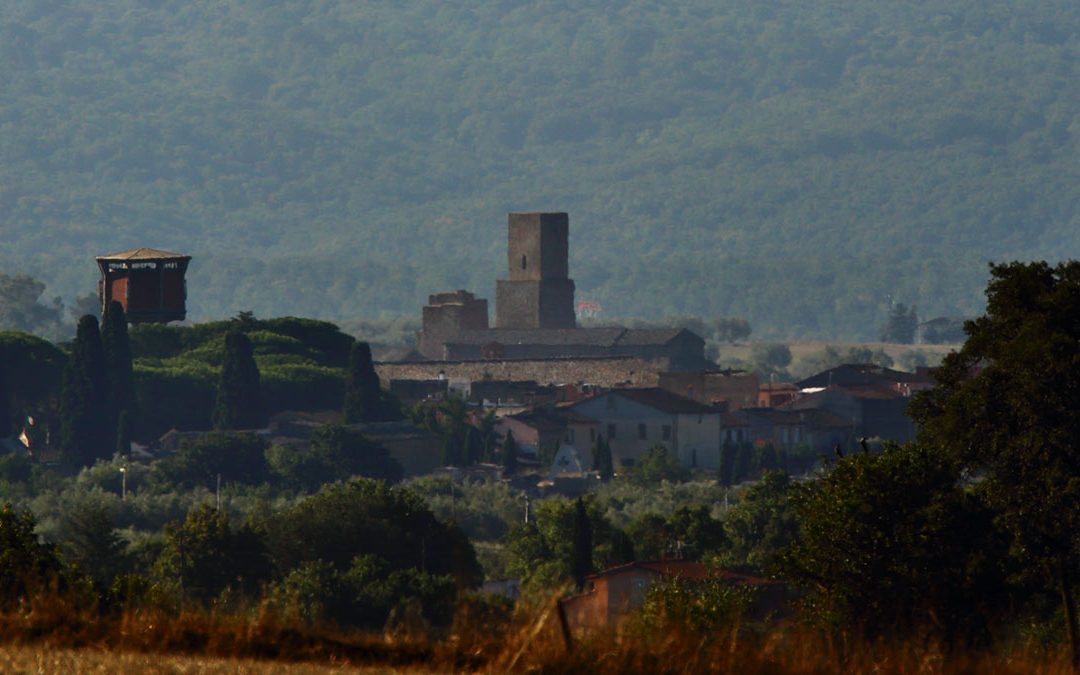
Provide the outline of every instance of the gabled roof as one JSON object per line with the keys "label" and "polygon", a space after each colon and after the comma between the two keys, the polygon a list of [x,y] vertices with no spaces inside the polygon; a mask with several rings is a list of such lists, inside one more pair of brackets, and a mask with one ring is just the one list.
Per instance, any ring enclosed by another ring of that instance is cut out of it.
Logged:
{"label": "gabled roof", "polygon": [[664,345],[685,333],[693,338],[702,339],[686,329],[630,329],[618,327],[599,327],[594,328],[538,329],[503,329],[467,330],[459,332],[445,343],[451,345],[474,345],[481,346],[494,343],[506,345],[586,346],[604,347]]}
{"label": "gabled roof", "polygon": [[716,408],[690,399],[661,388],[654,387],[652,388],[635,388],[615,389],[600,395],[619,396],[629,399],[643,405],[668,414],[714,414],[720,411]]}
{"label": "gabled roof", "polygon": [[169,252],[155,249],[142,247],[125,251],[99,256],[95,259],[100,260],[149,260],[172,259],[181,259],[185,258],[190,259],[190,256],[185,254]]}
{"label": "gabled roof", "polygon": [[703,340],[691,331],[680,328],[673,328],[669,329],[625,329],[616,341],[617,345],[630,345],[637,346],[666,344],[684,334],[698,340]]}
{"label": "gabled roof", "polygon": [[885,383],[912,382],[930,382],[926,376],[895,370],[874,364],[843,364],[821,372],[810,377],[795,383],[801,389],[805,388],[838,386],[847,387]]}

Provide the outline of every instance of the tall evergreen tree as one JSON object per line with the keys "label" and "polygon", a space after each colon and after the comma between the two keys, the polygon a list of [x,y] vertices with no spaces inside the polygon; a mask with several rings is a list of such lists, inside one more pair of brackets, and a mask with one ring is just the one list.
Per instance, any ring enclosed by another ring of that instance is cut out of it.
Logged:
{"label": "tall evergreen tree", "polygon": [[64,373],[60,407],[60,451],[67,462],[74,464],[91,464],[96,458],[107,457],[111,453],[113,432],[108,415],[104,354],[97,317],[85,314],[78,322],[76,338]]}
{"label": "tall evergreen tree", "polygon": [[582,587],[586,576],[592,573],[593,536],[592,527],[583,499],[579,498],[575,502],[572,530],[571,572],[578,588]]}
{"label": "tall evergreen tree", "polygon": [[519,449],[516,441],[513,436],[512,431],[508,430],[503,443],[502,456],[503,475],[512,475],[517,471],[518,461],[517,463]]}
{"label": "tall evergreen tree", "polygon": [[374,368],[369,343],[358,341],[353,344],[350,351],[346,375],[346,389],[343,410],[345,423],[376,422],[386,419],[381,393],[380,380]]}
{"label": "tall evergreen tree", "polygon": [[442,462],[444,466],[460,467],[465,465],[466,457],[462,442],[462,436],[452,432],[444,437]]}
{"label": "tall evergreen tree", "polygon": [[235,429],[252,429],[264,427],[266,420],[262,397],[259,372],[253,357],[253,348],[247,335],[239,331],[231,331],[225,335],[225,354],[213,414],[214,428],[222,430]]}
{"label": "tall evergreen tree", "polygon": [[593,470],[598,472],[602,480],[607,481],[611,479],[614,474],[613,461],[610,446],[605,440],[602,435],[598,434],[593,451]]}
{"label": "tall evergreen tree", "polygon": [[[107,401],[110,428],[118,435],[121,413],[130,409],[133,398],[133,376],[132,355],[129,338],[126,315],[120,302],[112,301],[106,308],[102,319],[101,334],[104,358]],[[117,435],[115,445],[119,447],[119,439]]]}
{"label": "tall evergreen tree", "polygon": [[11,393],[4,364],[0,362],[0,438],[5,438],[12,435],[13,429],[13,414],[11,400]]}
{"label": "tall evergreen tree", "polygon": [[118,455],[125,457],[130,454],[131,446],[131,439],[128,424],[128,410],[121,410],[118,415],[115,436],[116,443],[115,448]]}

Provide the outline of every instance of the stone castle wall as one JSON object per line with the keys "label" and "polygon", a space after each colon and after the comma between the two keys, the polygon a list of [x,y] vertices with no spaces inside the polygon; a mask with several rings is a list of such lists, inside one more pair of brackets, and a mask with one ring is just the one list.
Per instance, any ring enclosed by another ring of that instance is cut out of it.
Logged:
{"label": "stone castle wall", "polygon": [[451,380],[477,381],[486,379],[519,381],[532,380],[541,385],[554,384],[590,384],[605,387],[625,386],[644,387],[658,386],[660,373],[667,371],[668,365],[665,361],[651,361],[633,357],[609,358],[461,361],[434,361],[430,362],[376,363],[375,368],[382,382],[387,384],[391,379],[414,380],[433,380],[442,377]]}

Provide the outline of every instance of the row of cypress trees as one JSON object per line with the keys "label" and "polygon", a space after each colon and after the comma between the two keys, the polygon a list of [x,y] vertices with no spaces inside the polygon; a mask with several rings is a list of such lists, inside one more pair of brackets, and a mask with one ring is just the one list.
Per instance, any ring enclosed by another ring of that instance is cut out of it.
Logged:
{"label": "row of cypress trees", "polygon": [[[60,423],[59,446],[63,460],[73,466],[88,465],[115,452],[126,455],[130,450],[129,418],[134,402],[132,354],[124,308],[114,300],[106,308],[100,325],[95,315],[85,315],[79,320],[69,359],[64,371],[60,400]],[[223,362],[212,417],[213,428],[222,430],[263,428],[267,422],[267,411],[262,397],[260,377],[251,341],[241,329],[225,333]],[[383,395],[368,343],[358,342],[352,345],[346,375],[346,389],[343,410],[346,423],[386,421],[401,415]],[[6,382],[0,372],[0,415],[11,425]]]}
{"label": "row of cypress trees", "polygon": [[[252,429],[264,427],[267,421],[267,413],[261,393],[260,375],[254,356],[252,344],[246,334],[238,329],[225,334],[225,352],[212,419],[214,428],[219,430]],[[345,424],[388,421],[399,418],[400,413],[382,394],[379,377],[375,371],[369,343],[357,341],[352,345],[346,370],[343,415]]]}
{"label": "row of cypress trees", "polygon": [[133,401],[132,357],[125,313],[120,303],[113,301],[106,307],[101,326],[94,315],[85,315],[80,318],[70,356],[64,371],[60,400],[60,427],[59,448],[65,461],[74,465],[92,464],[96,459],[111,456],[114,451],[127,454],[131,443],[128,434],[128,414]]}

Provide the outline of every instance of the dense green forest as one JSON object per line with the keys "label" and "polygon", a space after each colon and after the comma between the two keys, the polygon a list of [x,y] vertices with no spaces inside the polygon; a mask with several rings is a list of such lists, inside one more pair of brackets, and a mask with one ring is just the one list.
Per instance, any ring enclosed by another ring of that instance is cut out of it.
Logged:
{"label": "dense green forest", "polygon": [[189,280],[189,318],[202,321],[252,309],[259,317],[295,313],[338,321],[416,315],[427,293],[465,286],[493,299],[494,280],[505,264],[505,213],[512,210],[567,210],[571,217],[571,269],[580,297],[600,301],[607,316],[744,316],[761,338],[875,339],[893,301],[917,306],[920,316],[971,316],[981,311],[988,259],[1065,258],[1080,252],[1080,4],[1065,0],[875,0],[626,2],[390,2],[203,0],[9,0],[0,10],[0,272],[31,274],[67,303],[95,288],[93,255],[144,245],[193,254]]}

